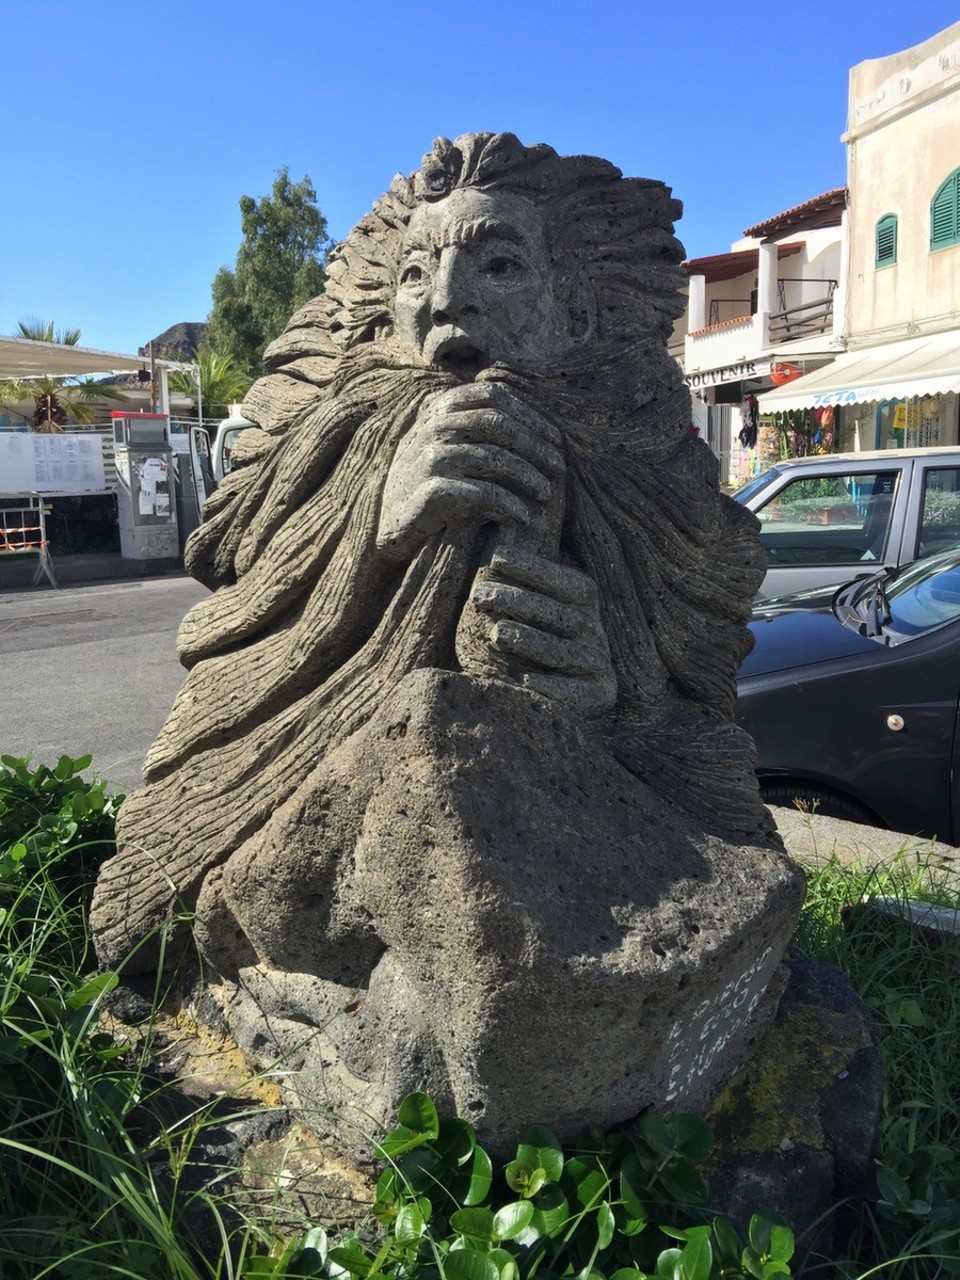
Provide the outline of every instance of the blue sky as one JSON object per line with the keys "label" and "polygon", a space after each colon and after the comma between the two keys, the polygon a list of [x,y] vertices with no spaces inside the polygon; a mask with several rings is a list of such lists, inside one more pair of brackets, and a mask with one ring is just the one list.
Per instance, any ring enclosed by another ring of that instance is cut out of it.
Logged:
{"label": "blue sky", "polygon": [[957,0],[807,0],[801,5],[703,0],[650,3],[646,0],[445,0],[341,0],[172,0],[150,5],[115,0],[4,0],[2,29],[8,54],[4,140],[6,188],[0,207],[0,333],[14,333],[18,319],[33,315],[83,329],[83,345],[130,352],[176,321],[205,319],[216,269],[233,263],[240,238],[238,198],[269,193],[277,167],[287,165],[294,180],[310,174],[333,237],[343,237],[397,173],[414,169],[436,135],[509,129],[528,143],[544,141],[562,152],[602,154],[628,174],[663,179],[686,206],[678,231],[690,257],[725,250],[745,227],[845,182],[844,132],[849,66],[908,48],[958,20]]}

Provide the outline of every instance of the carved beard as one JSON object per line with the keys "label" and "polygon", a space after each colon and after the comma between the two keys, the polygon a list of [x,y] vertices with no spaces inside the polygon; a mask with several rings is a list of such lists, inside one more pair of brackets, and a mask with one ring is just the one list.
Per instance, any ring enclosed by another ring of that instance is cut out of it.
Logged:
{"label": "carved beard", "polygon": [[[359,346],[346,354],[317,404],[286,425],[285,437],[259,465],[232,474],[207,507],[204,524],[191,541],[186,558],[190,572],[212,587],[227,587],[188,616],[180,632],[181,655],[187,666],[265,634],[280,616],[301,609],[320,576],[339,585],[358,575],[365,580],[363,599],[374,611],[359,627],[363,633],[381,616],[396,580],[379,565],[373,541],[383,474],[428,396],[456,387],[462,379],[442,370],[423,366],[390,340]],[[607,552],[598,573],[593,573],[584,531],[575,528],[577,512],[594,529],[597,515],[583,510],[587,490],[603,509],[618,488],[624,493],[619,507],[635,506],[641,527],[648,516],[660,526],[648,535],[650,558],[662,557],[661,543],[687,541],[689,530],[676,528],[680,492],[702,476],[703,462],[670,466],[668,460],[682,442],[689,410],[688,395],[658,336],[632,344],[595,342],[578,349],[552,369],[517,371],[495,363],[478,374],[476,379],[498,384],[556,426],[566,443],[572,493],[558,493],[535,531],[495,530],[474,525],[448,529],[439,544],[453,549],[468,578],[456,591],[461,604],[475,573],[505,538],[550,558],[563,558],[595,577],[603,595],[603,578],[608,580],[608,597],[630,597],[629,582],[639,567],[621,562],[619,581],[611,575]],[[661,697],[665,678],[651,638],[642,627],[627,647],[621,642],[621,667],[633,669],[621,686],[647,705]],[[262,674],[288,682],[312,642],[296,644],[290,660],[259,667],[244,693],[246,702],[268,695],[276,703],[278,689],[257,690]],[[633,609],[637,619],[658,611],[659,572],[653,572],[645,606]],[[332,543],[347,554],[346,565],[326,564]],[[158,743],[147,761],[148,778],[166,754]],[[350,654],[337,644],[329,654],[335,668]],[[456,666],[452,636],[440,665]],[[614,512],[614,524],[634,523],[630,510]],[[344,615],[337,635],[359,634]],[[345,616],[352,610],[349,595],[336,591]],[[190,742],[196,744],[195,712],[190,719]],[[324,679],[325,671],[312,670],[311,679]],[[608,629],[619,620],[609,609]],[[674,486],[669,473],[682,472]],[[604,542],[619,535],[607,529]],[[671,596],[679,585],[665,584]]]}
{"label": "carved beard", "polygon": [[[119,854],[103,868],[96,897],[126,906],[98,936],[100,959],[115,964],[148,934],[176,898],[192,908],[204,877],[261,829],[275,810],[307,780],[316,762],[368,721],[388,689],[417,667],[458,668],[457,629],[475,573],[489,555],[489,529],[452,530],[432,538],[406,568],[384,565],[375,547],[383,479],[399,442],[430,395],[457,384],[450,374],[409,364],[384,344],[366,344],[345,357],[318,402],[290,421],[281,440],[259,462],[234,471],[215,495],[187,551],[190,572],[218,590],[185,618],[179,637],[182,661],[192,668],[143,767],[146,786],[125,801],[118,826]],[[564,558],[595,579],[621,697],[607,723],[628,745],[617,756],[641,773],[647,744],[678,711],[724,723],[732,714],[735,671],[746,649],[744,620],[763,571],[747,513],[715,494],[715,463],[705,446],[684,437],[688,397],[662,345],[653,342],[609,353],[596,349],[551,372],[519,373],[495,366],[486,372],[560,428],[566,444],[567,476],[563,513],[546,553]],[[144,969],[157,961],[149,945],[137,957]]]}

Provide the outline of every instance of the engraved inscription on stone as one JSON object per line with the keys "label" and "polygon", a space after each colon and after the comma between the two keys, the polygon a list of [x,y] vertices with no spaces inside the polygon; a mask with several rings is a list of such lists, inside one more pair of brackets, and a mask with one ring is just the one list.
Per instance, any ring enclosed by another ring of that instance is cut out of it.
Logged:
{"label": "engraved inscription on stone", "polygon": [[742,973],[724,985],[723,989],[703,1000],[685,1017],[674,1022],[667,1037],[669,1073],[665,1101],[670,1102],[685,1095],[693,1083],[710,1071],[718,1057],[723,1055],[729,1042],[750,1022],[765,992],[778,958],[768,946]]}

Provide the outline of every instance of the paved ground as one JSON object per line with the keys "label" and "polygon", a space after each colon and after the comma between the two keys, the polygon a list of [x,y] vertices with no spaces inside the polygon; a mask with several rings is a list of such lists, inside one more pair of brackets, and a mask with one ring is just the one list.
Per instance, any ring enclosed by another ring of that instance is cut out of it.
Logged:
{"label": "paved ground", "polygon": [[921,861],[948,865],[960,875],[960,848],[927,839],[785,808],[773,807],[771,811],[788,851],[802,862],[826,860],[833,856],[844,862],[890,862],[901,852]]}
{"label": "paved ground", "polygon": [[41,761],[54,764],[60,752],[74,755],[93,754],[95,768],[118,789],[128,790],[139,784],[141,761],[165,717],[184,675],[175,653],[175,631],[188,608],[208,592],[184,573],[166,576],[53,590],[45,585],[34,590],[0,591],[0,752],[20,755],[32,750]]}

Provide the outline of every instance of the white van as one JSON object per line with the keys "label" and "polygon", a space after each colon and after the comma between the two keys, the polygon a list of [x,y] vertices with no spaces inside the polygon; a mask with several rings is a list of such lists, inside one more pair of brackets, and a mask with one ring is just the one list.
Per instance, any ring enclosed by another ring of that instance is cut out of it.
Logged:
{"label": "white van", "polygon": [[230,405],[231,414],[218,425],[212,448],[214,476],[218,484],[231,469],[231,453],[233,445],[241,432],[256,425],[239,414],[239,406]]}

